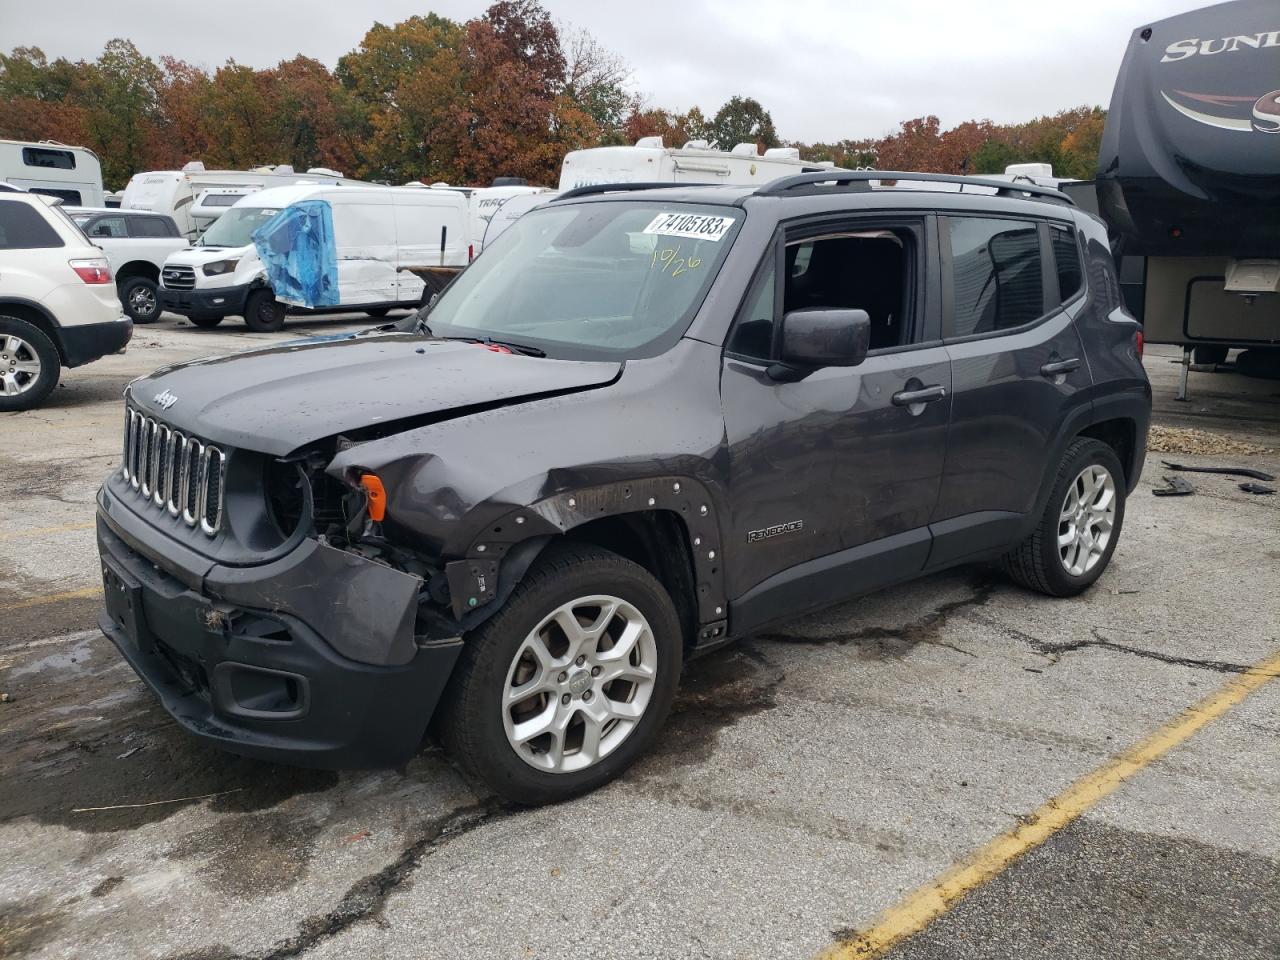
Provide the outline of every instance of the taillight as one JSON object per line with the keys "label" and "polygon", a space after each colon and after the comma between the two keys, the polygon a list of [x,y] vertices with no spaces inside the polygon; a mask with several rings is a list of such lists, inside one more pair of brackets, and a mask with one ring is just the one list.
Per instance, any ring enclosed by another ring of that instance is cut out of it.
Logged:
{"label": "taillight", "polygon": [[474,244],[470,244],[468,247],[468,264],[474,260]]}
{"label": "taillight", "polygon": [[1143,358],[1144,346],[1144,335],[1141,329],[1135,332],[1135,346],[1136,354],[1139,359]]}
{"label": "taillight", "polygon": [[110,284],[113,280],[112,273],[108,261],[104,258],[73,259],[68,263],[82,281],[87,284]]}

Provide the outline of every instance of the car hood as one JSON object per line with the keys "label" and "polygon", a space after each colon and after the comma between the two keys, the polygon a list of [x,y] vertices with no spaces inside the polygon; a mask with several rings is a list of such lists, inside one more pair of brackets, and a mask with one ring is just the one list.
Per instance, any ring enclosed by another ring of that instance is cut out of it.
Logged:
{"label": "car hood", "polygon": [[517,402],[541,395],[581,391],[614,382],[621,372],[622,363],[544,359],[489,350],[470,342],[436,340],[413,334],[394,333],[370,336],[296,341],[245,353],[197,360],[165,368],[130,384],[130,401],[175,428],[213,442],[280,456],[324,438],[362,428],[381,427],[476,407]]}

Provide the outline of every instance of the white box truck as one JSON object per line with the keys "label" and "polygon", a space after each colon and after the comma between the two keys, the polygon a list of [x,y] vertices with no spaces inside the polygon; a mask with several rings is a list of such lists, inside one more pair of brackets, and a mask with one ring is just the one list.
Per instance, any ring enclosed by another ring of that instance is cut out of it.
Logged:
{"label": "white box truck", "polygon": [[[280,330],[289,307],[338,311],[362,311],[378,317],[397,307],[416,309],[467,265],[470,234],[467,198],[458,192],[393,187],[296,185],[262,190],[238,200],[190,247],[169,256],[160,275],[163,309],[187,316],[198,327],[214,327],[227,315],[242,315],[251,331]],[[332,275],[325,299],[311,301],[285,289],[275,290],[253,235],[290,207],[311,203],[326,208],[332,236],[315,243],[278,242],[279,262],[295,277],[306,277],[326,268],[313,259],[328,256]]]}

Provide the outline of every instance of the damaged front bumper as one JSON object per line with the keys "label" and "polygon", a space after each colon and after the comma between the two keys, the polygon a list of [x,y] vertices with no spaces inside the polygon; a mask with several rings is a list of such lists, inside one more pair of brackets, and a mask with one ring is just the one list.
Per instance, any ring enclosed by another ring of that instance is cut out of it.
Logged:
{"label": "damaged front bumper", "polygon": [[308,540],[280,560],[254,567],[175,565],[175,557],[188,551],[161,548],[160,537],[105,491],[100,495],[97,531],[106,601],[99,625],[176,720],[196,738],[238,754],[307,766],[350,768],[394,766],[414,755],[460,651],[460,639],[420,643],[413,636],[419,581],[379,563]]}

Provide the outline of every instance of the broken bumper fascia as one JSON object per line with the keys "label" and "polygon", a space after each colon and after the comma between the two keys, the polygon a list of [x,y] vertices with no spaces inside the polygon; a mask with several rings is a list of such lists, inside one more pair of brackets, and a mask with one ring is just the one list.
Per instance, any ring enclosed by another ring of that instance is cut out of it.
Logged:
{"label": "broken bumper fascia", "polygon": [[[366,663],[343,654],[339,648],[371,624],[379,595],[383,598],[384,618],[402,624],[406,613],[384,602],[403,585],[392,568],[316,544],[263,567],[233,568],[210,566],[194,588],[190,576],[176,577],[127,532],[109,523],[100,509],[97,528],[106,603],[98,624],[182,728],[201,740],[238,754],[306,766],[337,768],[397,766],[415,755],[461,649],[460,639],[420,645],[413,642],[411,612],[408,627],[412,653],[400,663]],[[367,602],[342,606],[363,591]]]}

